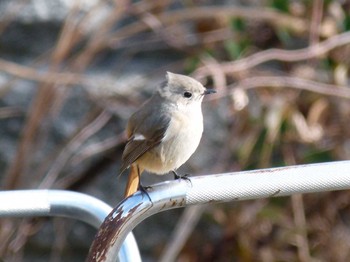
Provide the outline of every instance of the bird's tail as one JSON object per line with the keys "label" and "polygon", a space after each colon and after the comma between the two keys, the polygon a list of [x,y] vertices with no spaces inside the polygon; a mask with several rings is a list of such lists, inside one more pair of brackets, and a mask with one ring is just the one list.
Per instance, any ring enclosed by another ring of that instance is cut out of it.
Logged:
{"label": "bird's tail", "polygon": [[125,198],[133,194],[138,190],[140,183],[140,176],[143,170],[139,170],[141,169],[135,164],[134,164],[130,166],[130,170],[126,187],[124,195]]}

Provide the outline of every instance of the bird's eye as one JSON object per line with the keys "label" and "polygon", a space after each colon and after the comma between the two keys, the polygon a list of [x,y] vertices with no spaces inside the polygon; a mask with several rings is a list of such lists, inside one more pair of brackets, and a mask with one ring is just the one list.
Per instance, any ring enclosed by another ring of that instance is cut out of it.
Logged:
{"label": "bird's eye", "polygon": [[192,97],[192,93],[187,91],[186,90],[183,94],[184,97],[187,98],[191,98]]}

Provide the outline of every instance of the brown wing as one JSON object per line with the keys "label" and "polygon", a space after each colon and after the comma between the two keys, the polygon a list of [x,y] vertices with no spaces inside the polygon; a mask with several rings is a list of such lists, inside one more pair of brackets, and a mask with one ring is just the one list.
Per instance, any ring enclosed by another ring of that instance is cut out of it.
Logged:
{"label": "brown wing", "polygon": [[152,98],[145,103],[141,108],[130,117],[127,128],[128,141],[125,147],[122,158],[121,173],[146,152],[159,144],[164,137],[170,123],[171,119],[169,112],[169,106],[161,102],[164,100],[156,93]]}
{"label": "brown wing", "polygon": [[125,147],[122,158],[122,165],[120,169],[121,173],[122,172],[126,169],[134,162],[146,152],[151,149],[158,145],[162,140],[168,127],[168,124],[162,128],[160,128],[154,131],[151,137],[147,138],[146,136],[144,140],[135,140],[135,136],[134,135],[130,137]]}

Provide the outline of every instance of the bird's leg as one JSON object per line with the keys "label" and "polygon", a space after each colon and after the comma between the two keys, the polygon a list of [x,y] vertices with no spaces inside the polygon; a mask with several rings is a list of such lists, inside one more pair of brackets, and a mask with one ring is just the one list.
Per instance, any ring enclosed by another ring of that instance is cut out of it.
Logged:
{"label": "bird's leg", "polygon": [[149,186],[143,186],[141,183],[141,173],[138,165],[137,167],[137,171],[139,178],[138,190],[146,194],[150,201],[152,202],[152,201],[147,191],[148,188],[152,188]]}

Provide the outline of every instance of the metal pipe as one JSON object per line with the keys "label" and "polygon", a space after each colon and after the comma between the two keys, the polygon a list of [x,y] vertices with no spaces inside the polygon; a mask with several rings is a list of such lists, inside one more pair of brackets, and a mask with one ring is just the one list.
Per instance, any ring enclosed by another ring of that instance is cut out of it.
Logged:
{"label": "metal pipe", "polygon": [[[61,190],[16,190],[14,191],[0,191],[0,217],[26,217],[49,216],[56,217],[56,216],[72,218],[81,221],[85,222],[98,229],[107,215],[111,212],[112,208],[110,206],[98,199],[88,195],[80,193]],[[128,235],[119,255],[119,261],[131,261],[128,259],[132,258],[132,261],[141,261],[139,251],[134,236],[131,234]]]}
{"label": "metal pipe", "polygon": [[90,249],[87,261],[115,261],[120,247],[127,234],[139,223],[151,215],[163,211],[188,205],[218,202],[238,201],[252,199],[282,196],[287,196],[298,193],[306,193],[350,189],[350,161],[339,161],[335,162],[284,167],[205,176],[201,176],[161,183],[147,189],[147,193],[139,191],[123,201],[110,213],[101,226]]}

